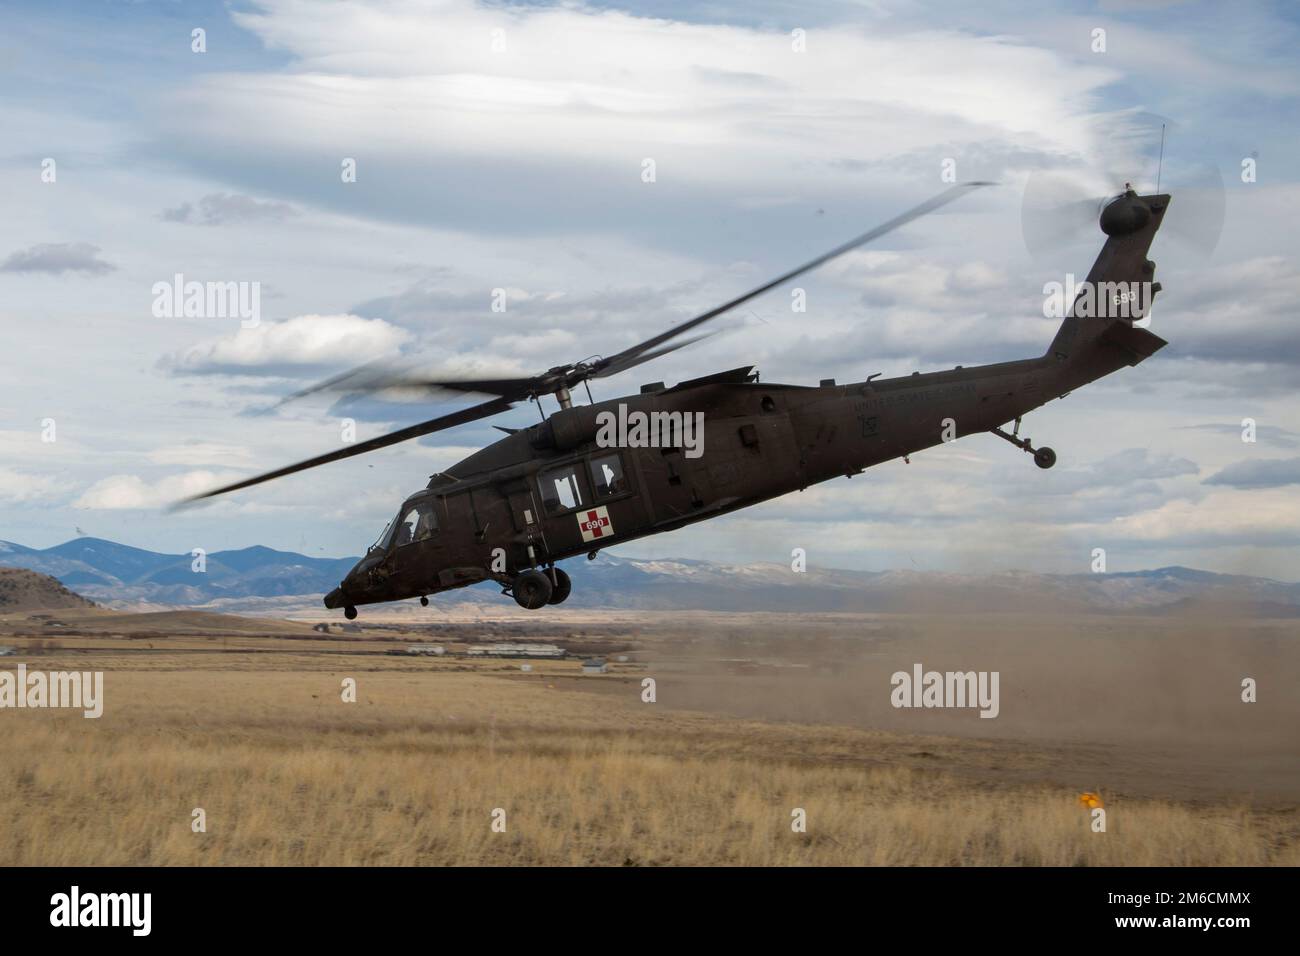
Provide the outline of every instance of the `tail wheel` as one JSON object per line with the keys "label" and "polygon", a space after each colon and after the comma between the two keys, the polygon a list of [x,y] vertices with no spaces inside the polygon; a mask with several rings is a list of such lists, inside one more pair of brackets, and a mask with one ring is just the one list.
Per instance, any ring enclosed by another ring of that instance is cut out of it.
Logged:
{"label": "tail wheel", "polygon": [[551,580],[545,573],[531,568],[519,574],[513,582],[512,593],[517,603],[525,609],[534,610],[541,608],[550,601],[553,591]]}
{"label": "tail wheel", "polygon": [[358,613],[354,606],[349,605],[345,607],[344,612],[346,619],[353,620],[357,617]]}
{"label": "tail wheel", "polygon": [[1033,460],[1038,467],[1044,469],[1049,469],[1056,463],[1057,457],[1053,449],[1045,446],[1038,449],[1034,452]]}
{"label": "tail wheel", "polygon": [[556,567],[549,572],[554,576],[554,581],[551,594],[548,603],[554,605],[564,602],[571,593],[572,585],[571,579],[564,570]]}

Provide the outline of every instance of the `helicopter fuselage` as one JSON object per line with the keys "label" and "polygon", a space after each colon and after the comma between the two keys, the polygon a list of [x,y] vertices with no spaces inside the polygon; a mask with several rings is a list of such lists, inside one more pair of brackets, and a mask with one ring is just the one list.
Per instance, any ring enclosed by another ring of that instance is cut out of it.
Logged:
{"label": "helicopter fuselage", "polygon": [[[1102,218],[1107,241],[1045,354],[1035,358],[840,385],[829,379],[814,387],[759,382],[749,366],[665,387],[660,383],[644,386],[639,394],[592,404],[562,408],[537,425],[517,431],[463,460],[408,499],[384,535],[324,602],[355,617],[357,605],[421,597],[493,579],[527,608],[560,601],[568,595],[568,578],[556,575],[556,562],[728,513],[978,432],[991,432],[1032,453],[1038,467],[1051,468],[1056,454],[1019,436],[1019,417],[1053,399],[1128,365],[1137,365],[1167,343],[1142,327],[1158,285],[1147,253],[1170,197],[1128,194],[1122,202],[1141,207],[1142,216]],[[688,441],[653,441],[651,435],[608,425],[633,419],[677,423],[679,439],[686,421],[701,426]],[[1126,289],[1146,289],[1134,313]]]}
{"label": "helicopter fuselage", "polygon": [[[671,387],[646,386],[641,394],[557,411],[544,422],[505,437],[431,479],[427,488],[407,499],[396,522],[405,514],[424,513],[425,530],[402,540],[393,535],[365,557],[326,606],[341,607],[424,596],[492,579],[507,587],[520,570],[553,563],[711,518],[834,479],[968,435],[992,430],[1069,391],[1076,384],[1065,363],[1048,357],[839,385],[828,381],[817,387],[755,382],[750,368],[736,369]],[[601,424],[636,415],[673,421],[702,415],[703,430],[693,450],[681,447],[601,443]]]}

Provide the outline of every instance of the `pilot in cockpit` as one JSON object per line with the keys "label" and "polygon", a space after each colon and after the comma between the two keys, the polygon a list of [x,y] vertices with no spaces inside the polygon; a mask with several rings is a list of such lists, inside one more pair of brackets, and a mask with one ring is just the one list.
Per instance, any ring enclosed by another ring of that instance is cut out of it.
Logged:
{"label": "pilot in cockpit", "polygon": [[412,542],[412,522],[404,521],[398,525],[394,538],[393,546],[398,548]]}

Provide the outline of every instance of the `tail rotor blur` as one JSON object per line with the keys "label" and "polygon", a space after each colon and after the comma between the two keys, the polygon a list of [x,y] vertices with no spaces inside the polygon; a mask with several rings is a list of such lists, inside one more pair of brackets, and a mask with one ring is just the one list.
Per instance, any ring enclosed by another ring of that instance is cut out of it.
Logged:
{"label": "tail rotor blur", "polygon": [[1092,162],[1035,171],[1027,179],[1021,206],[1022,235],[1027,249],[1034,258],[1052,258],[1064,248],[1094,239],[1101,210],[1131,187],[1139,194],[1166,192],[1177,195],[1166,228],[1170,237],[1199,256],[1209,257],[1217,246],[1225,216],[1225,192],[1222,174],[1212,162],[1183,162],[1195,144],[1173,122],[1153,114],[1138,113],[1106,118],[1107,126]]}

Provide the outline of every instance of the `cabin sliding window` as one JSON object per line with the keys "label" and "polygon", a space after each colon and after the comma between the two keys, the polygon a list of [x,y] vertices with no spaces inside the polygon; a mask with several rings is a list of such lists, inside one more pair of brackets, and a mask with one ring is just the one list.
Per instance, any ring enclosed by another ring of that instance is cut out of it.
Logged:
{"label": "cabin sliding window", "polygon": [[398,547],[428,539],[438,530],[434,499],[427,499],[416,503],[407,509],[403,514],[396,529],[393,541],[394,546]]}
{"label": "cabin sliding window", "polygon": [[548,514],[556,514],[584,505],[577,463],[571,463],[560,467],[543,472],[540,477],[539,482],[544,508]]}
{"label": "cabin sliding window", "polygon": [[592,458],[590,468],[594,497],[598,499],[623,493],[628,487],[619,455],[615,453]]}

